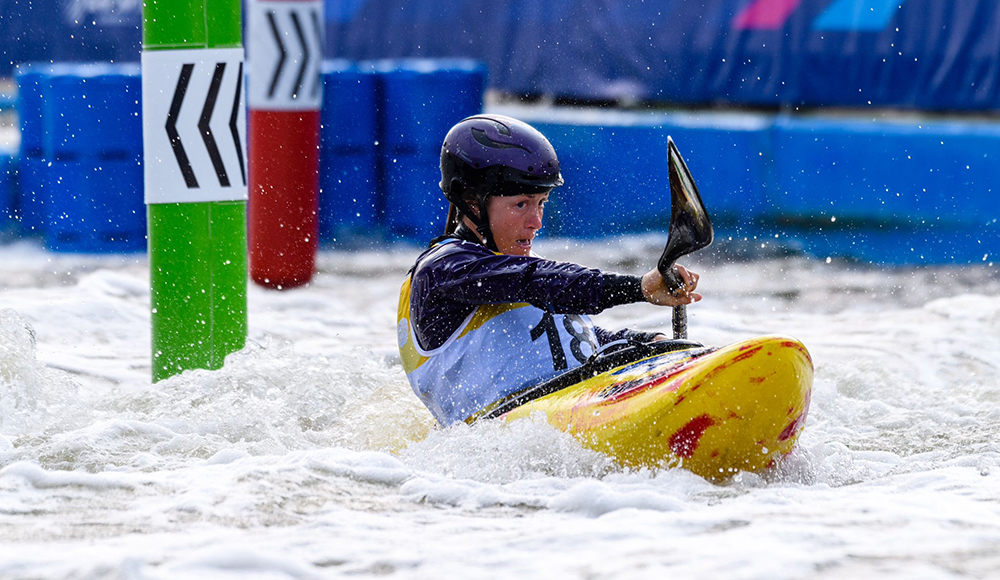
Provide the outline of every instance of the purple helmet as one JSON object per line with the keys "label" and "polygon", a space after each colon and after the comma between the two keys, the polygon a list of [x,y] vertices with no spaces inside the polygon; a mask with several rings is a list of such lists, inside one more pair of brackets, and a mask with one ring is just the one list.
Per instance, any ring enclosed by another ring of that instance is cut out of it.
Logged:
{"label": "purple helmet", "polygon": [[491,195],[512,195],[544,193],[563,184],[559,163],[553,147],[541,133],[524,122],[503,115],[483,114],[469,117],[452,127],[446,136],[441,151],[441,178],[440,187],[446,198],[464,210],[464,200],[469,198],[482,200]]}

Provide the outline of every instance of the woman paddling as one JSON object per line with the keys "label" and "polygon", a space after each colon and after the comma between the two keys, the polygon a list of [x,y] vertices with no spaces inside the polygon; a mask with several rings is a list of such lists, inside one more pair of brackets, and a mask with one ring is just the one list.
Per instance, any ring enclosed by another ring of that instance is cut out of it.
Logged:
{"label": "woman paddling", "polygon": [[593,325],[589,317],[613,306],[639,302],[668,306],[686,305],[702,299],[696,291],[699,276],[679,265],[675,266],[686,285],[672,294],[655,268],[641,277],[608,273],[570,263],[545,260],[532,254],[533,239],[542,225],[543,210],[552,189],[563,184],[558,160],[549,140],[528,124],[502,115],[477,115],[461,121],[448,132],[441,149],[441,189],[451,204],[445,235],[434,240],[416,261],[400,292],[397,333],[402,362],[413,390],[443,426],[466,420],[488,405],[585,363],[602,346],[621,340],[645,342],[668,338],[664,335],[624,329],[613,333]]}

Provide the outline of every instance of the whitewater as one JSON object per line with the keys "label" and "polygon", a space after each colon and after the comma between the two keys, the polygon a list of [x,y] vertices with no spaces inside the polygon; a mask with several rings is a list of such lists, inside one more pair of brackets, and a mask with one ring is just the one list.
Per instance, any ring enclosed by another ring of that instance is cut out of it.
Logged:
{"label": "whitewater", "polygon": [[[765,333],[789,334],[805,343],[817,366],[811,408],[797,449],[769,473],[743,473],[719,485],[680,469],[626,471],[535,417],[509,424],[494,422],[440,429],[409,389],[395,346],[395,315],[399,286],[420,248],[401,243],[347,251],[325,248],[318,257],[318,274],[309,286],[281,292],[250,286],[247,348],[230,356],[220,371],[194,370],[151,385],[148,264],[145,256],[75,256],[47,252],[34,240],[0,245],[0,579],[316,579],[340,577],[443,578],[901,578],[1000,578],[1000,275],[995,264],[887,268],[785,252],[772,241],[720,239],[713,248],[682,261],[700,272],[704,301],[688,308],[691,339],[717,346]],[[544,256],[624,273],[642,273],[654,264],[665,236],[647,235],[585,242],[542,238],[535,250]],[[631,304],[604,312],[594,320],[607,328],[670,329],[670,309]]]}

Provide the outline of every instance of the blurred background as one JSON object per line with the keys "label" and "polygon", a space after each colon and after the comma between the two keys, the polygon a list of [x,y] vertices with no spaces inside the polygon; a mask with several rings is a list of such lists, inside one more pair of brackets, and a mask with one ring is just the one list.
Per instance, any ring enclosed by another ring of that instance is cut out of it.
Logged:
{"label": "blurred background", "polygon": [[[507,1],[325,0],[320,238],[326,248],[423,241],[443,228],[444,204],[437,192],[437,149],[449,125],[482,109],[523,117],[549,136],[561,158],[567,183],[552,203],[546,235],[589,238],[663,230],[668,214],[665,137],[671,134],[691,168],[723,240],[744,240],[747,245],[883,264],[992,263],[1000,246],[1000,209],[993,190],[1000,181],[1000,5],[990,0],[664,0],[656,2],[596,0]],[[140,0],[0,0],[0,217],[5,238],[39,237],[52,252],[144,251],[138,69],[143,9]]]}

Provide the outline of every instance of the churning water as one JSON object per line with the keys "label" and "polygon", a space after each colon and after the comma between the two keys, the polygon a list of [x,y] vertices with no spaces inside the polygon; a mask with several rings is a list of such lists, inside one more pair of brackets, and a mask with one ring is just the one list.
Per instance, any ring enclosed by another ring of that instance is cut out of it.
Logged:
{"label": "churning water", "polygon": [[[685,261],[701,273],[704,301],[689,308],[691,338],[718,345],[765,333],[787,333],[805,342],[817,366],[811,410],[797,450],[769,474],[742,474],[719,486],[681,470],[626,472],[536,417],[511,424],[489,423],[440,430],[410,391],[394,348],[397,290],[418,248],[322,253],[313,285],[284,293],[250,288],[250,341],[218,371],[194,371],[150,385],[148,267],[144,257],[74,257],[47,253],[28,242],[0,247],[0,579],[307,579],[345,576],[411,578],[845,578],[1000,578],[1000,276],[992,263],[960,268],[880,269],[794,256],[727,262],[725,246]],[[610,270],[640,273],[656,258],[660,238],[634,237],[612,242],[539,242],[541,254]],[[604,327],[669,328],[670,311],[646,305],[629,305],[596,317]]]}

